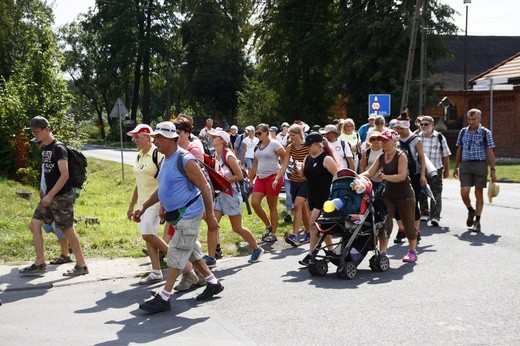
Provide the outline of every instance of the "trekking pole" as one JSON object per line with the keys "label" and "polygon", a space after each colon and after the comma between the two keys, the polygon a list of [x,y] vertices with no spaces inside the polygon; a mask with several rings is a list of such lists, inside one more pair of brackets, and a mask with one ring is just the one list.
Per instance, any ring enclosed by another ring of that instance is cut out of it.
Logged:
{"label": "trekking pole", "polygon": [[242,194],[243,200],[246,206],[247,211],[249,216],[250,214],[251,216],[252,212],[251,207],[248,200],[248,196],[246,194]]}

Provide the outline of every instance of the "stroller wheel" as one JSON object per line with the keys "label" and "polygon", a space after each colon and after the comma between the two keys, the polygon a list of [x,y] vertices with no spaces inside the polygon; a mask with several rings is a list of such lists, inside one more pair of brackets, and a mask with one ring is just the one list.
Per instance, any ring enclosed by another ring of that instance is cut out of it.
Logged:
{"label": "stroller wheel", "polygon": [[370,267],[372,271],[382,272],[386,272],[389,268],[389,261],[388,257],[379,255],[373,255],[369,262]]}
{"label": "stroller wheel", "polygon": [[378,257],[379,256],[375,255],[370,258],[369,263],[370,269],[373,271],[379,271],[377,264],[377,261]]}
{"label": "stroller wheel", "polygon": [[314,276],[323,276],[327,274],[328,270],[328,265],[326,261],[324,260],[319,260],[317,261],[309,264],[308,269],[310,274]]}
{"label": "stroller wheel", "polygon": [[356,276],[357,272],[357,268],[354,262],[346,262],[343,268],[339,267],[338,268],[336,273],[339,278],[352,280]]}

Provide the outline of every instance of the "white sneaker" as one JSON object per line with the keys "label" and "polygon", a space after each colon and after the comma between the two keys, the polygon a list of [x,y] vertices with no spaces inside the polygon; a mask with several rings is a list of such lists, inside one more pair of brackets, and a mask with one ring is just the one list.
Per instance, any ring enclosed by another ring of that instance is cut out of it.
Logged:
{"label": "white sneaker", "polygon": [[434,218],[431,221],[431,226],[434,227],[438,227],[439,225],[439,220]]}
{"label": "white sneaker", "polygon": [[174,290],[179,291],[187,291],[198,285],[199,280],[198,276],[191,271],[187,273],[183,273],[182,278],[180,282],[177,286],[174,287]]}
{"label": "white sneaker", "polygon": [[164,279],[162,274],[155,274],[154,272],[150,272],[150,274],[144,278],[139,281],[139,284],[143,285],[146,284],[153,284],[161,281]]}
{"label": "white sneaker", "polygon": [[420,217],[420,221],[428,221],[429,219],[429,217],[425,215],[423,215]]}

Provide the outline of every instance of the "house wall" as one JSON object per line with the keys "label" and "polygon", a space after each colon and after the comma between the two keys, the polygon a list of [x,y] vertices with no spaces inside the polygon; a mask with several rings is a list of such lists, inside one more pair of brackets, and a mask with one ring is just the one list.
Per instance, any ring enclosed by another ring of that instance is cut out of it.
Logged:
{"label": "house wall", "polygon": [[[495,153],[497,157],[520,158],[520,146],[517,139],[520,132],[520,87],[516,87],[513,91],[493,91],[493,136],[496,146]],[[457,107],[457,112],[455,117],[447,117],[445,122],[447,129],[442,131],[448,140],[452,153],[455,153],[455,144],[459,130],[464,126],[467,126],[466,113],[470,108],[479,108],[482,112],[482,125],[491,130],[490,103],[490,91],[446,91],[437,93],[439,101],[445,96]],[[444,108],[439,106],[430,108],[427,113],[435,118],[440,118],[444,117]]]}

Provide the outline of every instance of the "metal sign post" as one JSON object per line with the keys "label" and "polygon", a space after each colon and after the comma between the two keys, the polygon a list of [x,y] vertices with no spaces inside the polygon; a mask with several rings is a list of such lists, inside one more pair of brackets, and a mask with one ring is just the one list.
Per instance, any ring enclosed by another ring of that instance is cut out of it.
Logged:
{"label": "metal sign post", "polygon": [[126,107],[120,98],[118,98],[110,114],[111,119],[112,118],[118,118],[120,129],[120,137],[121,157],[122,179],[123,181],[124,179],[124,168],[123,145],[123,120],[125,115],[126,117],[129,113],[128,109]]}

